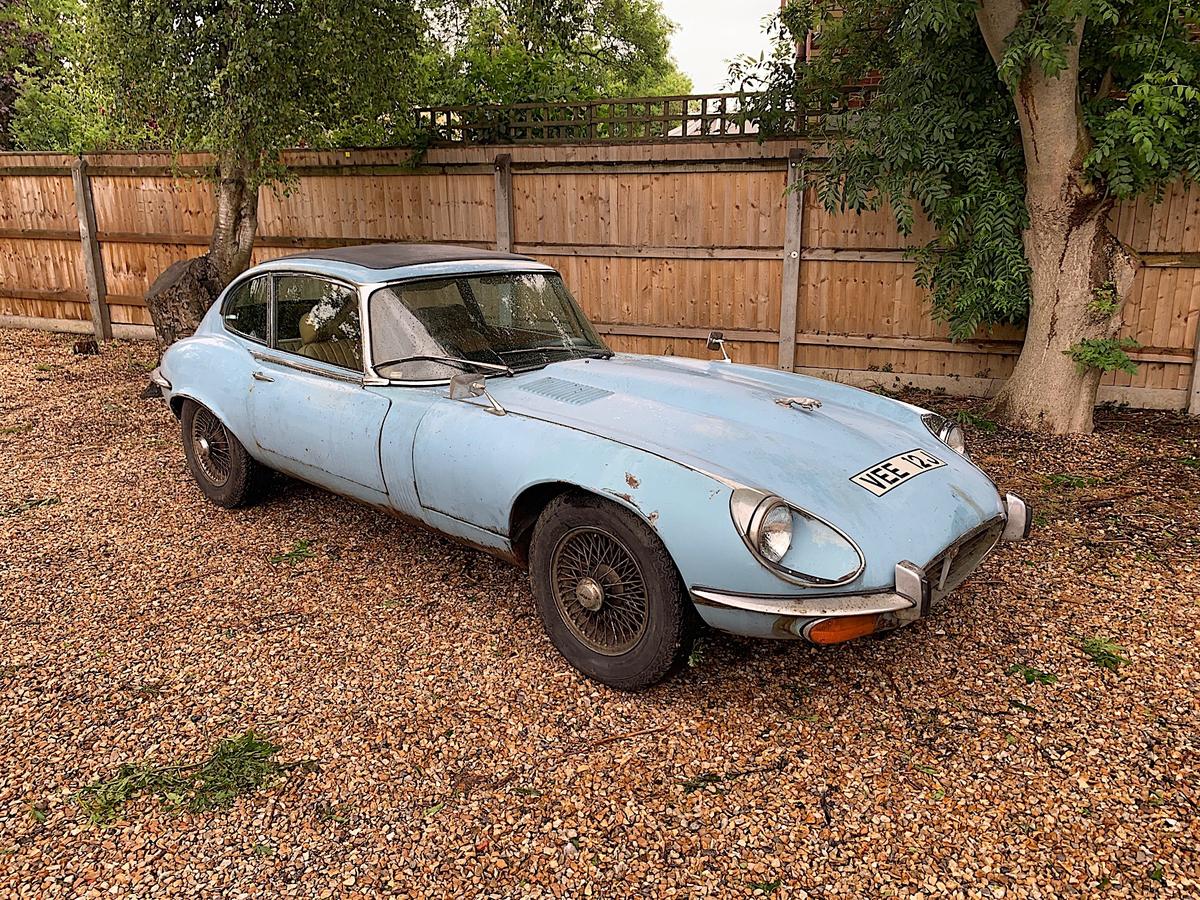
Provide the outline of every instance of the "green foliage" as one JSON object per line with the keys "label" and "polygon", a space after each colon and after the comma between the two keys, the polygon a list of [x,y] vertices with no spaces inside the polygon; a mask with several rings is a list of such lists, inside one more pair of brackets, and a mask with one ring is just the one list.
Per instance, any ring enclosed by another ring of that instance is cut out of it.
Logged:
{"label": "green foliage", "polygon": [[955,413],[953,417],[960,425],[973,427],[982,432],[987,433],[992,433],[996,431],[998,427],[995,422],[985,417],[964,409]]}
{"label": "green foliage", "polygon": [[50,495],[43,497],[30,498],[14,503],[0,506],[0,518],[9,518],[17,516],[30,510],[43,508],[58,505],[61,501],[57,495]]}
{"label": "green foliage", "polygon": [[299,563],[315,557],[315,553],[311,550],[311,542],[307,540],[296,540],[290,550],[276,554],[271,557],[271,563],[276,564],[285,563],[293,566]]}
{"label": "green foliage", "polygon": [[782,879],[775,879],[770,881],[752,881],[748,882],[748,886],[753,893],[767,895],[774,894],[782,885]]}
{"label": "green foliage", "polygon": [[1024,678],[1026,684],[1050,685],[1058,682],[1057,676],[1052,673],[1043,671],[1031,666],[1020,664],[1014,664],[1006,670],[1009,675],[1019,675]]}
{"label": "green foliage", "polygon": [[1119,645],[1107,638],[1096,636],[1082,640],[1080,646],[1083,651],[1095,665],[1116,672],[1122,665],[1130,663],[1129,659],[1124,655],[1126,651]]}
{"label": "green foliage", "polygon": [[1115,315],[1121,307],[1122,299],[1113,281],[1106,281],[1094,289],[1088,308],[1091,314],[1102,319],[1108,319]]}
{"label": "green foliage", "polygon": [[211,151],[220,158],[223,170],[243,174],[251,186],[280,178],[279,151],[292,146],[330,146],[353,134],[375,135],[402,126],[395,111],[407,108],[412,99],[412,70],[424,33],[424,22],[411,0],[282,0],[90,0],[97,10],[95,39],[112,61],[112,77],[118,117],[129,129],[146,131],[148,144],[176,151]]}
{"label": "green foliage", "polygon": [[671,61],[669,41],[674,25],[664,15],[657,0],[488,0],[484,2],[451,1],[434,14],[442,36],[424,62],[429,71],[426,99],[431,103],[454,105],[579,100],[601,97],[640,96],[688,92],[692,84]]}
{"label": "green foliage", "polygon": [[1082,340],[1063,352],[1073,360],[1081,373],[1093,368],[1103,372],[1122,371],[1132,374],[1137,372],[1137,365],[1128,355],[1127,351],[1139,348],[1141,346],[1136,340],[1129,338],[1116,339],[1110,338],[1090,338]]}
{"label": "green foliage", "polygon": [[230,806],[237,797],[258,790],[276,781],[293,765],[281,764],[274,759],[279,748],[261,735],[249,731],[237,737],[221,741],[207,760],[194,764],[153,765],[149,763],[121,765],[113,777],[94,781],[75,794],[75,801],[93,823],[103,824],[117,819],[130,799],[143,794],[155,795],[168,808],[201,812]]}
{"label": "green foliage", "polygon": [[213,151],[229,166],[246,170],[252,185],[282,178],[278,150],[291,146],[420,145],[425,136],[415,126],[411,107],[430,104],[476,104],[685,93],[692,87],[668,55],[673,26],[655,0],[392,0],[377,4],[357,0],[0,0],[0,150],[7,140],[22,148],[80,152],[120,148]]}
{"label": "green foliage", "polygon": [[[930,291],[934,316],[949,323],[953,338],[967,338],[985,324],[1023,321],[1030,303],[1029,274],[1021,233],[1029,220],[1024,198],[1026,167],[1015,103],[1019,80],[1028,72],[1061,73],[1079,21],[1084,21],[1079,80],[1084,117],[1082,178],[1097,195],[1124,196],[1157,191],[1178,174],[1200,175],[1200,43],[1188,39],[1187,25],[1200,21],[1196,0],[1030,0],[996,63],[985,45],[976,18],[978,3],[965,0],[869,0],[853,4],[821,0],[791,2],[768,27],[775,46],[770,55],[736,60],[730,76],[744,88],[765,91],[750,107],[767,135],[805,123],[830,160],[824,170],[811,172],[825,206],[833,211],[890,208],[902,233],[914,234],[921,213],[937,228],[937,237],[909,247],[917,262],[916,280]],[[819,32],[819,53],[812,63],[797,62],[795,47],[803,46],[810,28]],[[860,85],[877,78],[879,91],[847,98],[846,86]]]}
{"label": "green foliage", "polygon": [[84,0],[31,0],[20,5],[26,12],[27,26],[41,35],[41,52],[20,70],[12,105],[11,142],[17,148],[31,150],[53,150],[74,153],[138,146],[145,138],[144,129],[114,115],[116,100],[113,92],[114,62],[98,35],[95,4]]}
{"label": "green foliage", "polygon": [[1101,483],[1101,479],[1089,476],[1080,476],[1068,473],[1056,473],[1049,476],[1048,481],[1051,485],[1070,490],[1074,490],[1094,486]]}
{"label": "green foliage", "polygon": [[46,65],[48,44],[39,7],[19,0],[0,0],[0,151],[12,149],[14,142],[11,130],[22,77],[30,70],[37,70]]}

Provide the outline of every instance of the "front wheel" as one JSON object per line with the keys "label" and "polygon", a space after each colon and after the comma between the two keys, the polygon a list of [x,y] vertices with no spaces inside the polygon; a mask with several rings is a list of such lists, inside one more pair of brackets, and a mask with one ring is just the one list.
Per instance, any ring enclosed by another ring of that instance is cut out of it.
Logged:
{"label": "front wheel", "polygon": [[251,500],[262,478],[261,467],[252,459],[238,440],[212,411],[190,399],[184,399],[181,417],[182,435],[185,456],[194,478],[205,495],[213,502],[223,507],[233,508],[245,505]]}
{"label": "front wheel", "polygon": [[563,494],[551,502],[537,520],[530,548],[531,581],[541,621],[553,644],[570,663],[590,678],[621,690],[640,690],[661,681],[683,661],[690,647],[691,635],[688,600],[674,563],[656,534],[633,513],[609,501],[585,494]]}

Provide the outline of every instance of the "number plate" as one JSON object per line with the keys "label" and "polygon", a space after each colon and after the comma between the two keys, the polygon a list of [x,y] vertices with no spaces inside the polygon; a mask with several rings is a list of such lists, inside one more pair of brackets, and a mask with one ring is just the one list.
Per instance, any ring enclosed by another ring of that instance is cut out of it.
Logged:
{"label": "number plate", "polygon": [[944,467],[946,463],[923,450],[915,449],[885,460],[854,476],[850,480],[877,496],[882,496],[901,484],[926,471]]}

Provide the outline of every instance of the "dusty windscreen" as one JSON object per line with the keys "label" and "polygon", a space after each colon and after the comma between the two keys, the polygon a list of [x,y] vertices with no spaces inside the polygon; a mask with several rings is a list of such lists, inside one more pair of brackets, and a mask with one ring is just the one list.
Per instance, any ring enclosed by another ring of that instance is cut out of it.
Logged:
{"label": "dusty windscreen", "polygon": [[419,380],[447,378],[458,369],[431,360],[408,360],[412,357],[445,356],[491,364],[504,364],[517,370],[569,358],[609,352],[556,274],[526,272],[470,275],[395,284],[375,291],[370,298],[370,317],[374,362],[380,374],[393,379]]}

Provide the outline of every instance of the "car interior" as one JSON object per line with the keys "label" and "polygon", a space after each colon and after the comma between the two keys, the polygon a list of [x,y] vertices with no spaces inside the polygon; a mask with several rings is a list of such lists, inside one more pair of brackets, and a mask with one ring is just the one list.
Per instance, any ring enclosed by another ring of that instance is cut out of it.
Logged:
{"label": "car interior", "polygon": [[[345,286],[310,276],[287,275],[275,277],[276,349],[357,371],[362,371],[362,340],[356,291]],[[268,277],[260,277],[238,286],[226,302],[223,317],[227,327],[234,332],[264,344],[268,343]]]}

